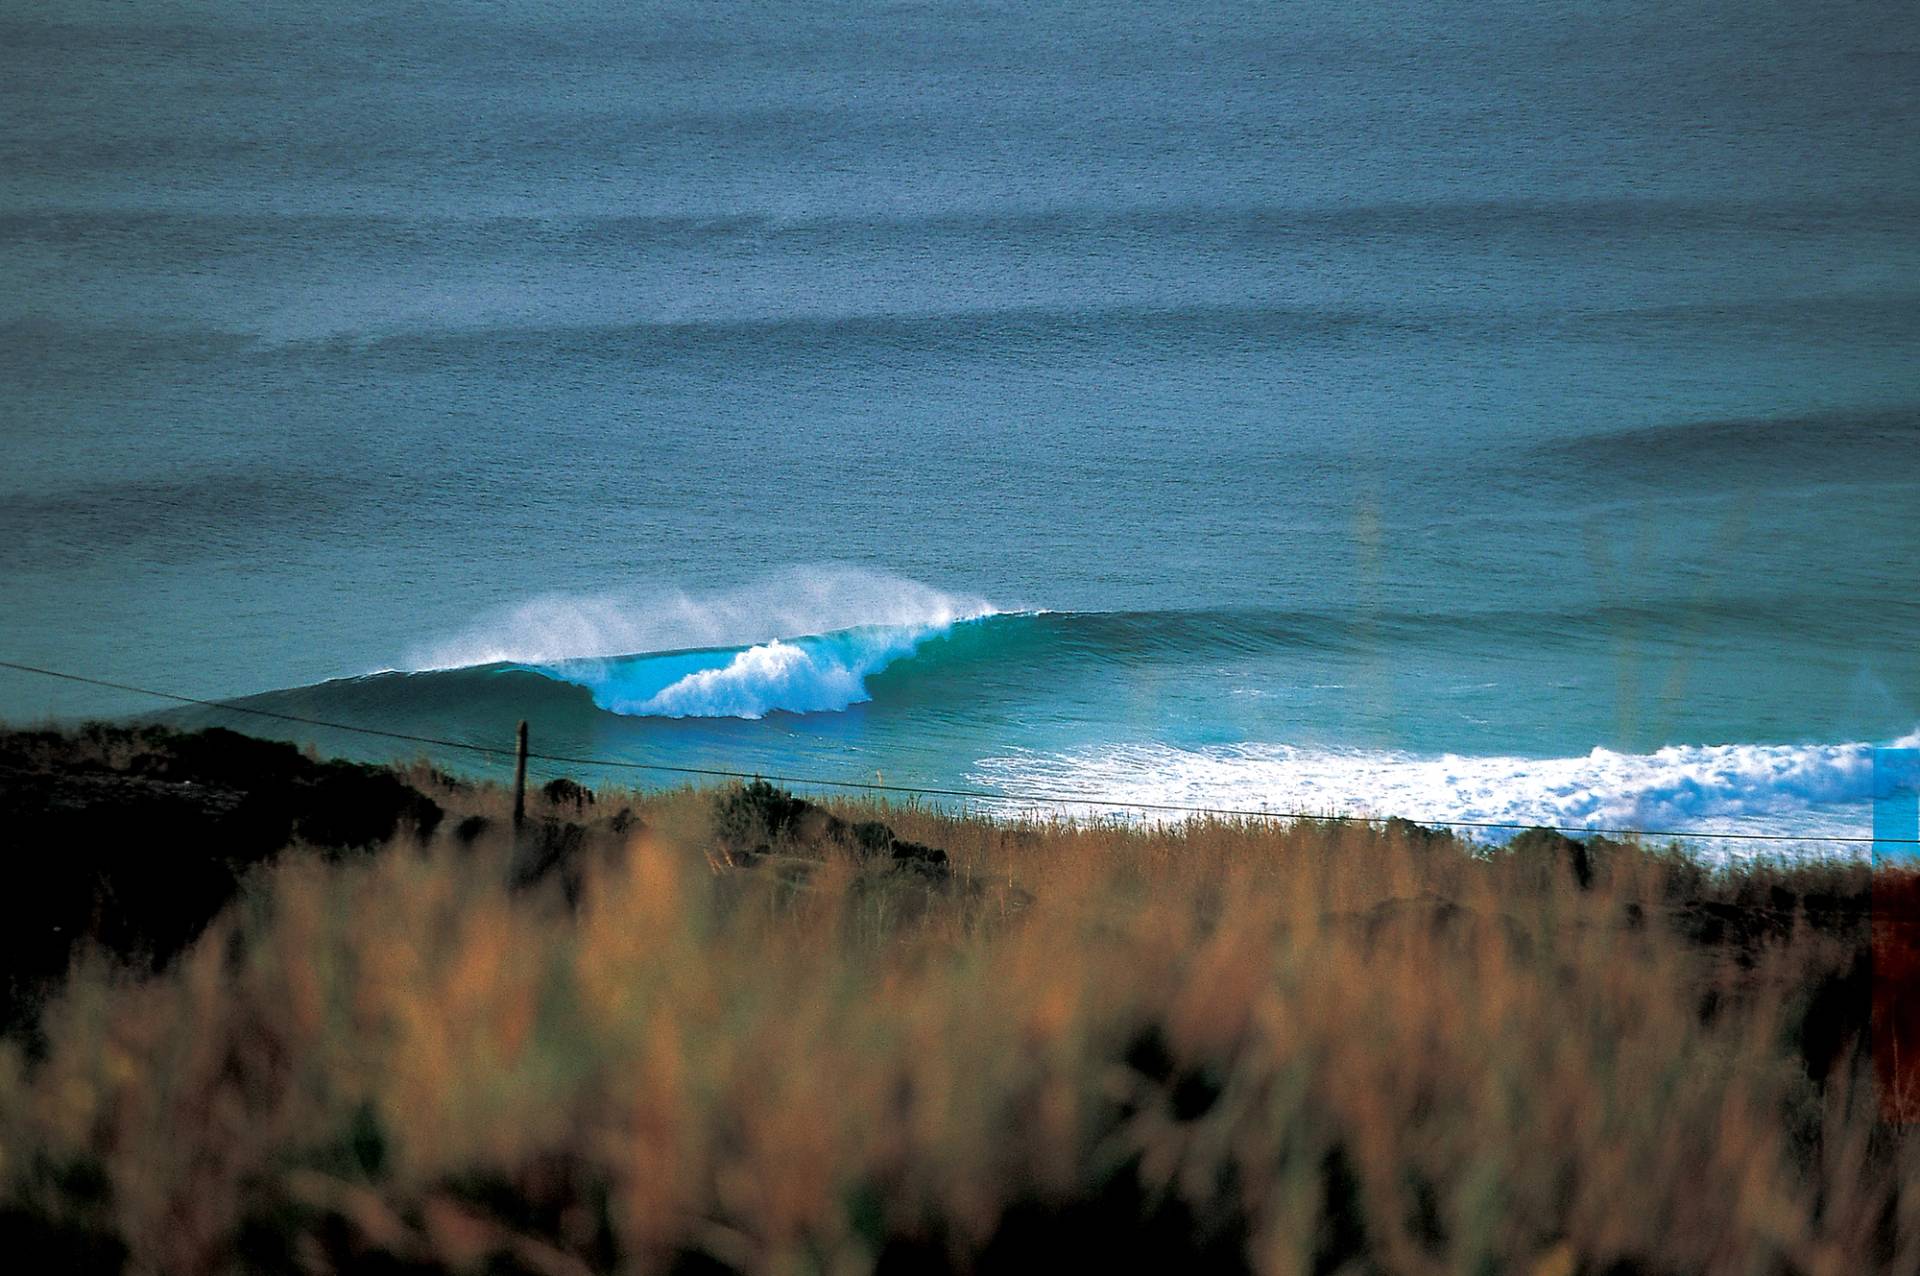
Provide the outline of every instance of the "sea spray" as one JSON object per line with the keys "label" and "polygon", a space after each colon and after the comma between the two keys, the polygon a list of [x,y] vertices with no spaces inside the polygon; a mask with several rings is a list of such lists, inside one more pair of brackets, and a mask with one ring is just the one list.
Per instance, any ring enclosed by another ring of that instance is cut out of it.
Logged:
{"label": "sea spray", "polygon": [[531,666],[646,653],[749,646],[801,635],[815,635],[867,626],[933,629],[996,611],[983,599],[952,594],[914,580],[842,565],[791,567],[743,585],[704,591],[639,587],[597,594],[548,594],[483,617],[461,633],[413,651],[405,667],[416,670],[455,669],[503,662]]}

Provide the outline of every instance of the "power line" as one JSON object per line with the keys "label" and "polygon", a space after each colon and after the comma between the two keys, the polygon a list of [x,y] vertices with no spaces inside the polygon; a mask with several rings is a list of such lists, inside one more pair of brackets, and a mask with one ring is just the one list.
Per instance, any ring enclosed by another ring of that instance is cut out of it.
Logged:
{"label": "power line", "polygon": [[[530,752],[527,759],[570,766],[638,770],[694,777],[775,782],[791,785],[918,796],[946,797],[997,802],[1072,805],[1228,818],[1361,824],[1381,824],[1388,818],[1143,802],[1072,794],[906,786],[872,782],[665,764],[623,759],[603,759]],[[188,705],[386,739],[512,759],[515,750],[463,741],[366,727],[167,692],[0,659],[0,668]],[[1469,820],[1413,819],[1408,822],[1430,827],[1492,831],[1522,831],[1535,828],[1586,835],[1788,843],[1920,845],[1920,840],[1850,835],[1822,835],[1617,828]]]}
{"label": "power line", "polygon": [[224,702],[164,692],[138,686],[43,668],[0,659],[1,668],[191,705],[371,736],[512,757],[515,751],[454,740],[408,734],[333,722]]}

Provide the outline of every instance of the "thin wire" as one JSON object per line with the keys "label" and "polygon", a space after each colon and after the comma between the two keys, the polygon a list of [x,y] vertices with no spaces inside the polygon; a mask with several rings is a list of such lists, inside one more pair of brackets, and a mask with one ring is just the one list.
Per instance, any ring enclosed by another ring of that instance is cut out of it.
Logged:
{"label": "thin wire", "polygon": [[0,659],[0,667],[57,679],[157,698],[168,701],[365,735],[510,757],[516,756],[514,750],[476,744],[455,740],[408,734],[329,721],[224,702],[164,692],[128,684],[63,672]]}
{"label": "thin wire", "polygon": [[[1384,823],[1388,817],[1318,814],[1310,812],[1243,809],[1135,801],[1061,793],[1031,792],[1004,793],[977,789],[918,787],[869,782],[530,752],[527,760],[606,769],[631,769],[696,777],[767,781],[793,785],[906,795],[961,798],[1007,803],[1032,802],[1232,818],[1362,824]],[[0,659],[1,668],[195,706],[357,734],[509,758],[517,756],[515,750],[444,738],[390,731],[182,695]],[[1850,835],[1817,835],[1598,827],[1467,820],[1417,819],[1408,822],[1431,827],[1496,831],[1522,831],[1534,828],[1607,836],[1829,844],[1920,845],[1920,840]]]}

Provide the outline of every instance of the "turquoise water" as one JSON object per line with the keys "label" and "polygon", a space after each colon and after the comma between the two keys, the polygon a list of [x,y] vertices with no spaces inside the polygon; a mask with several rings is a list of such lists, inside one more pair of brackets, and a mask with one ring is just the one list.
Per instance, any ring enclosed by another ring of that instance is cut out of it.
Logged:
{"label": "turquoise water", "polygon": [[[1865,834],[1871,747],[1920,728],[1920,449],[1920,19],[1911,5],[1699,4],[1543,6],[948,6],[330,7],[323,21],[226,4],[5,9],[0,21],[0,657],[187,693],[436,737],[505,744],[522,716],[546,752],[916,784],[1258,807]],[[0,712],[14,719],[145,710],[139,700],[0,672]],[[328,747],[383,755],[375,740],[306,731]]]}

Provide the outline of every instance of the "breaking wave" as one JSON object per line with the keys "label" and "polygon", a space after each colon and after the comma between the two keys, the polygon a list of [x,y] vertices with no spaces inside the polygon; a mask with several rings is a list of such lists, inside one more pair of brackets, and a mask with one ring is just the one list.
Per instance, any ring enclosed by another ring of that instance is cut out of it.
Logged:
{"label": "breaking wave", "polygon": [[711,649],[528,666],[535,672],[588,689],[597,705],[613,713],[638,716],[759,718],[776,711],[803,713],[841,710],[870,699],[867,678],[912,652],[926,639],[949,625],[864,626],[834,633],[774,640],[740,649]]}
{"label": "breaking wave", "polygon": [[[1816,850],[1815,838],[1871,835],[1870,803],[1896,774],[1905,786],[1914,783],[1912,755],[1899,760],[1904,772],[1875,766],[1876,745],[1858,742],[1832,745],[1740,744],[1671,746],[1642,755],[1597,748],[1579,757],[1428,756],[1396,751],[1314,749],[1274,744],[1243,744],[1194,749],[1151,744],[1114,746],[1055,754],[1015,752],[984,759],[972,770],[971,781],[1011,793],[1075,795],[1164,806],[1461,821],[1600,829],[1680,830],[1722,834],[1778,833],[1786,827]],[[1891,743],[1894,749],[1920,749],[1920,731]]]}

